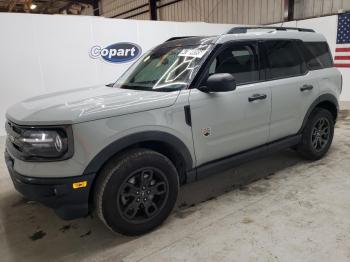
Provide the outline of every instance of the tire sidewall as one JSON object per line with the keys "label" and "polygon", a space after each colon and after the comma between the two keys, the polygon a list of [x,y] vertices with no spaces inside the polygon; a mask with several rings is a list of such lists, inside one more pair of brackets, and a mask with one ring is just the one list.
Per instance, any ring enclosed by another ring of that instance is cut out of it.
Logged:
{"label": "tire sidewall", "polygon": [[[169,215],[175,204],[177,197],[179,184],[177,172],[171,161],[164,156],[156,152],[148,150],[131,153],[120,161],[110,172],[107,178],[108,180],[102,196],[102,211],[104,219],[107,225],[114,231],[120,232],[124,234],[133,235],[141,234],[149,231],[161,224]],[[168,181],[168,196],[166,202],[163,207],[157,215],[145,223],[134,223],[126,220],[118,210],[117,205],[117,197],[120,186],[131,173],[143,167],[153,167],[162,171],[165,175]]]}

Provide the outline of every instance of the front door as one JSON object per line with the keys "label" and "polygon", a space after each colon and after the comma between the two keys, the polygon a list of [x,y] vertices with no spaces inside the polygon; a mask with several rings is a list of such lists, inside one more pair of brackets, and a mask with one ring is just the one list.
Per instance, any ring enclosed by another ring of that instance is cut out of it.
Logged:
{"label": "front door", "polygon": [[[268,85],[260,81],[260,72],[258,44],[254,42],[247,43],[235,43],[228,46],[218,53],[212,60],[204,78],[206,79],[208,75],[218,73],[231,73],[235,77],[237,84],[236,90],[227,92],[215,93],[206,93],[194,88],[190,91],[189,102],[191,109],[193,138],[196,155],[197,167],[205,163],[238,153],[267,143],[269,134],[269,125],[271,110],[271,93]],[[201,84],[205,86],[205,79]]]}

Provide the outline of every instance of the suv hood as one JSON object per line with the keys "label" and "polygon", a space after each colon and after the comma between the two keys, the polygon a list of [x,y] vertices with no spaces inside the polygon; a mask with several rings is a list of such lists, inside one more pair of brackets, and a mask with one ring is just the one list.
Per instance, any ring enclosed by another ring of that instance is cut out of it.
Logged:
{"label": "suv hood", "polygon": [[87,88],[71,90],[44,95],[25,100],[9,108],[6,115],[9,120],[21,125],[47,125],[70,124],[94,120],[143,111],[170,106],[174,104],[180,92],[181,91],[167,92],[162,92],[144,91],[115,88],[104,86],[96,86]]}

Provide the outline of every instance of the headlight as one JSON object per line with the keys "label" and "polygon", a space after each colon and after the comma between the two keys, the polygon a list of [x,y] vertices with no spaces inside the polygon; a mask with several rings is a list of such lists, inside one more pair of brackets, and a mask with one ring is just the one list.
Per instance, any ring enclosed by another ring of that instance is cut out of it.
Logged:
{"label": "headlight", "polygon": [[31,156],[48,157],[50,158],[55,157],[59,157],[66,153],[68,148],[68,144],[67,137],[63,132],[52,130],[54,131],[44,130],[25,130],[19,140],[23,145],[22,150],[23,148],[23,153],[27,154]]}
{"label": "headlight", "polygon": [[30,161],[51,161],[63,160],[69,158],[73,155],[73,144],[72,131],[71,127],[31,127],[19,126],[12,123],[7,123],[6,128],[8,135],[8,141],[10,145],[11,152],[20,159]]}

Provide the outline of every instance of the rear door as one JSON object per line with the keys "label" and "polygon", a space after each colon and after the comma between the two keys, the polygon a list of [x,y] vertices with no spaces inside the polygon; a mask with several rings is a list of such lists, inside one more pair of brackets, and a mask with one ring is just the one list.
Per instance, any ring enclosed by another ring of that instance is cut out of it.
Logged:
{"label": "rear door", "polygon": [[301,48],[302,42],[298,40],[264,40],[265,51],[264,51],[267,62],[266,75],[266,79],[270,86],[272,97],[272,105],[270,131],[269,142],[274,141],[297,133],[301,127],[306,113],[311,104],[316,100],[319,95],[319,88],[317,78],[308,71]]}

